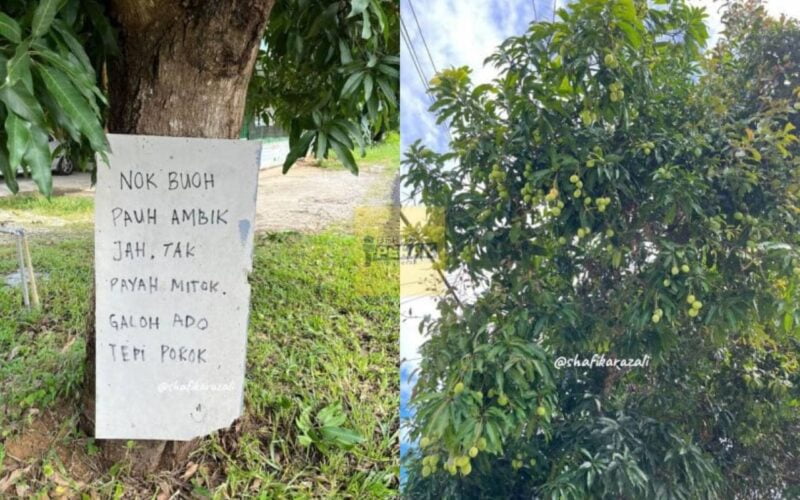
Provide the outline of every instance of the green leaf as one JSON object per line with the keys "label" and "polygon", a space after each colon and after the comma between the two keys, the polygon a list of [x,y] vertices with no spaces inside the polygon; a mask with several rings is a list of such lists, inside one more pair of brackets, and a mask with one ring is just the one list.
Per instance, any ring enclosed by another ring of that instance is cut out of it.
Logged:
{"label": "green leaf", "polygon": [[99,33],[103,42],[103,47],[109,54],[114,55],[118,54],[119,50],[116,41],[116,35],[106,15],[105,15],[103,6],[95,0],[82,0],[81,5],[91,20],[92,26],[95,31]]}
{"label": "green leaf", "polygon": [[40,0],[39,4],[34,13],[31,29],[34,37],[40,37],[48,31],[60,6],[60,0]]}
{"label": "green leaf", "polygon": [[333,441],[341,447],[345,448],[349,448],[361,443],[364,442],[364,438],[359,434],[357,432],[339,427],[323,427],[321,431],[324,437],[329,440]]}
{"label": "green leaf", "polygon": [[30,79],[30,57],[28,53],[30,42],[26,41],[18,46],[13,57],[7,62],[7,68],[6,85],[13,85],[18,81],[22,79],[26,81]]}
{"label": "green leaf", "polygon": [[24,156],[24,159],[30,170],[33,179],[42,194],[49,198],[52,193],[51,156],[47,132],[36,126],[31,126],[30,129],[31,142]]}
{"label": "green leaf", "polygon": [[330,143],[338,158],[353,174],[358,175],[358,167],[350,150],[343,144],[334,138],[331,138]]}
{"label": "green leaf", "polygon": [[363,71],[359,71],[350,75],[346,81],[342,88],[341,95],[344,98],[350,95],[358,86],[361,82],[365,75]]}
{"label": "green leaf", "polygon": [[30,123],[42,126],[44,125],[44,118],[42,109],[40,105],[29,90],[19,83],[13,86],[6,85],[0,86],[0,100],[12,111]]}
{"label": "green leaf", "polygon": [[4,37],[12,42],[17,43],[21,42],[21,29],[18,23],[13,19],[4,13],[0,12],[0,36]]}
{"label": "green leaf", "polygon": [[322,159],[327,152],[328,147],[327,134],[321,130],[317,135],[316,144],[316,159]]}
{"label": "green leaf", "polygon": [[342,65],[348,64],[352,62],[352,54],[348,46],[344,40],[340,38],[339,43],[340,60]]}
{"label": "green leaf", "polygon": [[309,146],[315,135],[315,131],[305,131],[295,144],[291,144],[290,140],[291,149],[284,162],[282,170],[284,174],[289,170],[296,160],[307,153]]}
{"label": "green leaf", "polygon": [[361,37],[366,40],[370,39],[372,34],[370,17],[367,11],[362,14],[362,21],[363,21]]}
{"label": "green leaf", "polygon": [[6,150],[5,144],[0,140],[0,170],[3,174],[4,181],[12,193],[16,194],[19,189],[16,179],[16,169],[12,169],[10,166],[9,159]]}
{"label": "green leaf", "polygon": [[56,101],[63,109],[65,113],[76,125],[79,130],[88,138],[92,148],[96,151],[107,151],[107,144],[104,133],[98,118],[93,112],[85,97],[81,95],[65,74],[58,69],[39,64],[35,68]]}
{"label": "green leaf", "polygon": [[626,37],[629,42],[634,48],[638,48],[641,46],[642,40],[641,34],[639,32],[633,25],[625,21],[621,21],[618,25],[621,30],[625,33]]}
{"label": "green leaf", "polygon": [[8,137],[7,146],[9,153],[8,162],[12,171],[16,172],[28,148],[30,140],[30,136],[29,125],[21,119],[13,112],[9,112],[5,122],[5,129]]}
{"label": "green leaf", "polygon": [[348,149],[352,149],[353,145],[352,141],[349,136],[346,129],[344,129],[337,127],[332,127],[329,131],[330,135],[336,140],[341,143],[344,147]]}
{"label": "green leaf", "polygon": [[94,69],[90,60],[82,44],[75,38],[74,34],[70,31],[70,27],[62,21],[58,20],[53,24],[54,28],[71,52],[77,59],[85,71],[94,79],[95,75]]}
{"label": "green leaf", "polygon": [[394,108],[397,106],[397,101],[395,95],[395,93],[387,80],[383,78],[378,78],[377,82],[384,96]]}
{"label": "green leaf", "polygon": [[367,73],[364,80],[364,88],[365,100],[369,100],[372,94],[374,83],[373,77]]}
{"label": "green leaf", "polygon": [[352,17],[356,15],[364,13],[367,8],[369,4],[369,0],[353,0],[351,3],[351,11],[348,17]]}
{"label": "green leaf", "polygon": [[71,61],[62,54],[55,53],[44,45],[45,44],[34,44],[37,57],[43,59],[52,66],[61,70],[69,77],[76,87],[86,98],[97,116],[100,116],[100,110],[96,103],[95,98],[103,103],[107,103],[106,97],[97,87],[95,83],[96,75],[92,72],[88,72],[79,65],[80,63]]}

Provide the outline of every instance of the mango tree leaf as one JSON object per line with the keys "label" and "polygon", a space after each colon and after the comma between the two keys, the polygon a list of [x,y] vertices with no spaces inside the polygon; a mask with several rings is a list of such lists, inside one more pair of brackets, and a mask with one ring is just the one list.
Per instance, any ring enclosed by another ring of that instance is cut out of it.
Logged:
{"label": "mango tree leaf", "polygon": [[364,89],[365,99],[367,100],[371,97],[373,89],[374,83],[373,77],[367,73],[364,80]]}
{"label": "mango tree leaf", "polygon": [[60,36],[64,43],[69,49],[70,53],[75,56],[80,63],[83,69],[93,78],[95,77],[94,69],[90,60],[81,43],[74,36],[67,25],[60,20],[56,20],[53,25],[54,29]]}
{"label": "mango tree leaf", "polygon": [[6,85],[13,85],[21,79],[28,81],[30,80],[30,57],[28,53],[30,42],[26,41],[18,46],[13,57],[7,62],[7,68]]}
{"label": "mango tree leaf", "polygon": [[21,40],[21,29],[18,23],[13,19],[0,11],[0,35],[14,43],[19,43]]}
{"label": "mango tree leaf", "polygon": [[31,28],[32,33],[34,37],[40,37],[48,31],[52,23],[59,8],[60,0],[40,0],[40,2],[34,13]]}
{"label": "mango tree leaf", "polygon": [[12,169],[10,166],[9,160],[6,149],[4,138],[0,134],[0,172],[2,172],[4,180],[6,184],[12,193],[16,194],[19,189],[16,179],[16,169]]}
{"label": "mango tree leaf", "polygon": [[114,30],[104,12],[103,6],[95,0],[83,0],[81,3],[82,8],[85,10],[91,20],[92,28],[101,35],[104,49],[111,55],[115,55],[119,53]]}
{"label": "mango tree leaf", "polygon": [[377,81],[378,84],[381,89],[384,96],[389,102],[391,106],[396,107],[397,105],[395,94],[390,84],[386,79],[382,78],[378,78]]}
{"label": "mango tree leaf", "polygon": [[329,141],[337,156],[337,159],[343,163],[353,174],[358,174],[358,167],[355,162],[355,160],[349,148],[337,139],[332,136]]}
{"label": "mango tree leaf", "polygon": [[291,145],[291,149],[285,160],[282,171],[286,173],[296,160],[307,153],[310,144],[315,135],[315,132],[310,130],[304,132],[302,136],[298,139],[296,143]]}
{"label": "mango tree leaf", "polygon": [[362,31],[361,35],[363,39],[367,40],[371,38],[372,33],[371,24],[370,18],[368,12],[363,12],[362,17]]}
{"label": "mango tree leaf", "polygon": [[0,100],[12,111],[30,123],[42,126],[44,125],[44,117],[42,109],[40,105],[31,92],[18,82],[15,86],[6,85],[0,86]]}
{"label": "mango tree leaf", "polygon": [[16,172],[28,148],[30,140],[30,136],[29,125],[21,119],[13,112],[9,112],[5,122],[5,128],[7,136],[7,146],[9,153],[7,160],[10,166],[11,171]]}
{"label": "mango tree leaf", "polygon": [[51,156],[47,132],[36,126],[30,126],[30,132],[31,142],[24,156],[24,159],[30,170],[33,179],[42,194],[49,198],[52,193]]}
{"label": "mango tree leaf", "polygon": [[327,135],[324,131],[320,131],[317,133],[316,146],[316,158],[322,158],[326,155],[327,151],[327,146],[328,142],[327,139]]}
{"label": "mango tree leaf", "polygon": [[74,121],[77,127],[88,139],[94,151],[107,151],[107,143],[99,119],[93,112],[89,103],[79,92],[64,73],[55,68],[40,64],[35,65],[37,72],[56,101],[63,109],[66,115]]}
{"label": "mango tree leaf", "polygon": [[75,63],[71,62],[63,56],[52,51],[46,47],[35,46],[37,57],[43,59],[52,66],[61,70],[69,77],[76,87],[84,96],[97,116],[100,117],[100,110],[95,100],[96,97],[101,102],[108,103],[105,97],[95,84],[95,76],[84,71]]}
{"label": "mango tree leaf", "polygon": [[343,86],[341,93],[341,97],[346,97],[353,93],[353,91],[357,88],[361,81],[364,77],[364,71],[359,71],[350,75]]}
{"label": "mango tree leaf", "polygon": [[356,15],[364,13],[367,8],[369,4],[369,0],[353,0],[351,3],[351,11],[348,17],[352,17]]}

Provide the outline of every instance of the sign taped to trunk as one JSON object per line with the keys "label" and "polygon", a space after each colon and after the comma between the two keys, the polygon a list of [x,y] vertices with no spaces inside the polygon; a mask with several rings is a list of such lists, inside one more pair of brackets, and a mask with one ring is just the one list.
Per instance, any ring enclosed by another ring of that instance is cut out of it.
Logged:
{"label": "sign taped to trunk", "polygon": [[95,438],[104,439],[188,440],[230,425],[242,412],[250,290],[247,278],[251,271],[260,143],[236,140],[110,135],[110,167],[98,160],[95,202],[96,369]]}

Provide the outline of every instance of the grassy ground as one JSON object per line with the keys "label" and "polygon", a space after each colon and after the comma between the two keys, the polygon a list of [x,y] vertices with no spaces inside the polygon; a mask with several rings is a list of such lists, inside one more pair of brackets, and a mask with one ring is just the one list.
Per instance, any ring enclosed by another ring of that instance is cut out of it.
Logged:
{"label": "grassy ground", "polygon": [[[115,498],[188,496],[199,497],[310,498],[314,497],[383,498],[396,496],[398,468],[398,386],[399,270],[396,262],[380,261],[367,265],[359,237],[334,231],[311,235],[284,233],[257,236],[254,260],[252,310],[249,338],[244,417],[230,430],[207,437],[185,468],[141,478],[132,477],[124,466],[102,467],[94,441],[77,430],[78,398],[81,390],[85,344],[83,338],[92,281],[92,233],[84,224],[73,225],[32,237],[31,249],[43,304],[41,312],[22,311],[20,291],[0,285],[0,498],[11,496]],[[68,218],[92,209],[90,198],[57,198],[54,205],[22,197],[9,201],[0,199],[0,210],[40,211],[40,216]],[[341,431],[347,439],[336,441],[317,432],[320,423],[330,412],[342,415]],[[0,239],[0,278],[16,270],[14,247]]]}
{"label": "grassy ground", "polygon": [[[398,132],[390,132],[383,141],[374,145],[367,147],[365,156],[362,158],[357,150],[353,152],[358,166],[362,165],[379,164],[383,165],[393,172],[398,171],[400,166],[400,157],[398,153],[400,145],[400,138]],[[331,152],[330,158],[321,160],[318,163],[321,167],[335,169],[345,169],[346,167],[336,159],[335,153]]]}
{"label": "grassy ground", "polygon": [[66,196],[62,196],[54,197],[50,200],[38,195],[20,195],[0,198],[0,209],[14,213],[58,217],[66,218],[68,220],[93,214],[94,207],[93,199],[88,197]]}

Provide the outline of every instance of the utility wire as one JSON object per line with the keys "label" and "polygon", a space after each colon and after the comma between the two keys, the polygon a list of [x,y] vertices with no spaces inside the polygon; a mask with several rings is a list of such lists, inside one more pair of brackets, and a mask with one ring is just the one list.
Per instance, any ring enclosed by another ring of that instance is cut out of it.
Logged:
{"label": "utility wire", "polygon": [[426,93],[431,101],[433,103],[433,98],[430,93],[430,90],[428,86],[428,82],[423,71],[414,47],[412,43],[403,19],[401,17],[401,34],[404,42],[408,50],[414,66]]}
{"label": "utility wire", "polygon": [[[463,305],[454,287],[450,283],[446,276],[438,266],[436,266],[436,258],[431,254],[426,245],[422,246],[423,251],[431,262],[433,263],[436,271],[446,287],[459,306],[463,309]],[[406,218],[401,209],[400,213],[400,217],[404,224],[410,228],[415,233],[414,237],[420,237],[414,225]]]}
{"label": "utility wire", "polygon": [[427,43],[423,33],[414,8],[412,0],[408,0],[409,5],[419,33],[426,51],[432,68],[434,72],[434,74],[438,73],[438,70],[433,59]]}

